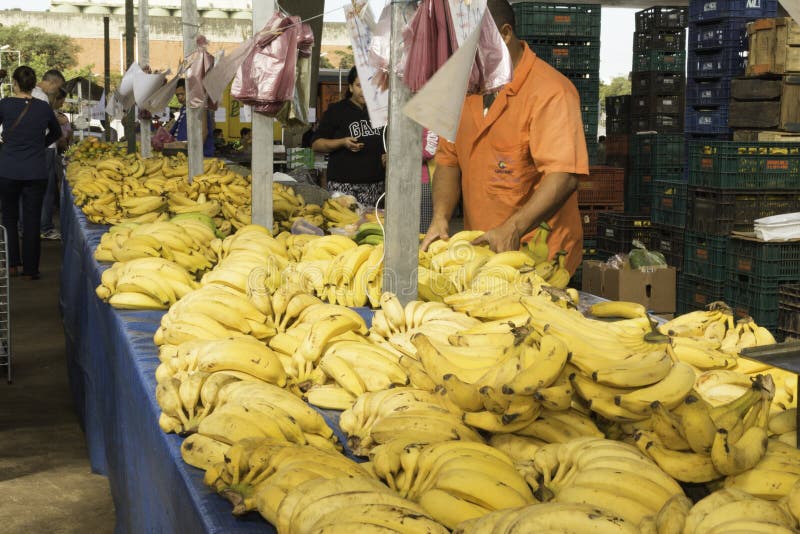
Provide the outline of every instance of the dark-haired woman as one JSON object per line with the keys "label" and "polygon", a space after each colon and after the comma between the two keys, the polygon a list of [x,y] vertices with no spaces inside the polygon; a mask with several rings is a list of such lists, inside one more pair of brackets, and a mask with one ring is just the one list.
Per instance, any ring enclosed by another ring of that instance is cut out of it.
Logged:
{"label": "dark-haired woman", "polygon": [[362,204],[368,207],[374,207],[385,190],[385,152],[382,139],[383,128],[372,128],[362,87],[355,66],[348,74],[348,90],[344,99],[330,106],[322,118],[317,132],[312,143],[312,149],[317,152],[329,154],[327,173],[327,189],[332,192],[339,192],[352,195]]}
{"label": "dark-haired woman", "polygon": [[[8,233],[9,275],[25,274],[33,279],[39,279],[40,239],[40,228],[43,198],[49,180],[45,163],[45,148],[62,137],[61,127],[49,104],[32,97],[31,92],[36,85],[36,74],[29,66],[20,66],[12,73],[13,96],[0,100],[0,123],[2,127],[3,148],[0,152],[0,203],[2,207],[2,222]],[[20,197],[22,199],[23,221],[23,241],[21,258],[17,227],[19,216]]]}
{"label": "dark-haired woman", "polygon": [[[175,92],[176,98],[181,105],[178,117],[171,129],[170,133],[174,136],[177,141],[188,141],[187,123],[186,114],[186,79],[179,79]],[[203,145],[203,153],[204,157],[213,157],[215,153],[215,146],[213,133],[215,124],[214,119],[213,112],[209,110],[205,110],[205,120],[201,121]]]}

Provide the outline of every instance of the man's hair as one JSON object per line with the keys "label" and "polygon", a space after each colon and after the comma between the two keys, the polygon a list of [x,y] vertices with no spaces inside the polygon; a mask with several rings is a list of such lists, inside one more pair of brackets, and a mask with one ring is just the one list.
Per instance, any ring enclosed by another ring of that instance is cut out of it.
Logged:
{"label": "man's hair", "polygon": [[176,89],[179,88],[184,88],[185,90],[186,82],[185,78],[182,78],[178,80],[176,87]]}
{"label": "man's hair", "polygon": [[24,65],[15,68],[11,78],[16,81],[20,89],[25,92],[31,92],[36,85],[36,73],[31,67]]}
{"label": "man's hair", "polygon": [[516,33],[515,18],[514,11],[508,0],[488,0],[487,7],[499,31],[505,24],[509,24]]}
{"label": "man's hair", "polygon": [[251,129],[246,127],[244,127],[240,129],[240,136],[243,136],[251,133]]}
{"label": "man's hair", "polygon": [[42,80],[52,82],[58,81],[65,84],[65,79],[63,75],[59,70],[55,69],[51,69],[46,71],[42,77]]}

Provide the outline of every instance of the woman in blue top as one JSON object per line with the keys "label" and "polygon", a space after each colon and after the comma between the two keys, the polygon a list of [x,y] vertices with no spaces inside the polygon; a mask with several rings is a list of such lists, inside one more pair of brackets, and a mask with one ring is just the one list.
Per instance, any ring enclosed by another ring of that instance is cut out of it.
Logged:
{"label": "woman in blue top", "polygon": [[[175,95],[181,106],[178,118],[170,131],[177,141],[188,141],[186,113],[186,84],[185,79],[179,79],[176,89]],[[206,114],[205,121],[202,121],[203,157],[213,157],[215,153],[215,148],[213,132],[214,130],[214,121],[213,114],[210,110],[206,110]]]}
{"label": "woman in blue top", "polygon": [[[0,152],[0,202],[2,210],[2,222],[8,233],[9,275],[25,274],[33,279],[39,279],[40,239],[40,225],[43,200],[48,181],[47,169],[45,163],[45,149],[61,137],[61,127],[49,104],[32,97],[31,92],[36,85],[36,74],[29,66],[19,66],[13,73],[13,96],[0,100],[0,122],[3,128],[2,136],[3,146]],[[19,215],[20,198],[22,199],[23,221],[23,236],[22,259],[17,229]]]}

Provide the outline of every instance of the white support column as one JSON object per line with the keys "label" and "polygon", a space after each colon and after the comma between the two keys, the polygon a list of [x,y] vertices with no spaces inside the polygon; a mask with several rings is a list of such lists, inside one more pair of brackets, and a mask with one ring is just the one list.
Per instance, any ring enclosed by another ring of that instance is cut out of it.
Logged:
{"label": "white support column", "polygon": [[[273,224],[273,204],[272,193],[273,171],[273,136],[273,119],[254,112],[252,116],[252,154],[251,165],[252,185],[251,210],[253,223],[264,226],[271,231]],[[274,0],[253,0],[253,34],[261,30],[274,13],[275,9]]]}
{"label": "white support column", "polygon": [[413,11],[413,4],[406,2],[392,2],[392,9],[390,85],[387,148],[385,250],[383,289],[395,293],[403,304],[417,298],[419,227],[420,215],[422,155],[420,126],[403,114],[401,110],[410,97],[411,92],[398,76],[393,66],[403,55],[402,32],[404,21],[413,15],[404,11]]}
{"label": "white support column", "polygon": [[[186,113],[188,148],[189,182],[195,176],[203,173],[203,147],[202,122],[206,117],[206,109],[196,109],[186,106]],[[197,48],[195,39],[199,32],[199,26],[200,20],[196,0],[181,0],[181,12],[183,32],[184,56],[188,56]],[[187,103],[189,94],[187,90]]]}
{"label": "white support column", "polygon": [[[140,66],[149,66],[149,0],[139,0],[138,9],[138,46],[139,62]],[[140,119],[140,153],[143,158],[147,158],[151,156],[151,121],[148,119]]]}

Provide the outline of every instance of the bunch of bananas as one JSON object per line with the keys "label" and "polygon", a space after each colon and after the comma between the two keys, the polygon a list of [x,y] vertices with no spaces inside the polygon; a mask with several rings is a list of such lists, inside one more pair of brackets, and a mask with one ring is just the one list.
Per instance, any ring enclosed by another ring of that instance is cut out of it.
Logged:
{"label": "bunch of bananas", "polygon": [[326,220],[321,206],[314,204],[307,204],[301,195],[295,192],[293,188],[277,183],[273,183],[273,214],[276,225],[276,235],[278,231],[290,231],[297,220],[303,220],[317,228],[322,229],[326,227]]}
{"label": "bunch of bananas", "polygon": [[382,223],[376,222],[365,222],[360,225],[356,234],[353,236],[353,240],[360,245],[366,244],[373,245],[378,245],[384,243],[384,235]]}
{"label": "bunch of bananas", "polygon": [[701,534],[717,532],[728,532],[769,533],[773,534],[797,532],[797,520],[787,508],[776,503],[761,499],[744,492],[731,488],[724,488],[716,491],[700,500],[687,511],[682,507],[668,515],[669,519],[663,523],[669,529],[665,532],[691,532]]}
{"label": "bunch of bananas", "polygon": [[748,317],[735,321],[732,310],[723,302],[715,302],[710,304],[706,310],[699,310],[682,315],[661,325],[659,329],[662,333],[675,337],[683,337],[698,338],[706,340],[723,353],[738,354],[742,349],[751,347],[774,344],[776,342],[769,330],[756,324],[752,319]]}
{"label": "bunch of bananas", "polygon": [[358,204],[356,199],[349,195],[343,195],[326,200],[323,204],[321,211],[325,219],[328,228],[344,228],[355,224],[360,220],[361,216],[358,210]]}
{"label": "bunch of bananas", "polygon": [[738,474],[729,476],[725,479],[723,484],[724,488],[741,490],[752,496],[772,501],[788,501],[795,515],[800,511],[796,486],[800,481],[800,451],[795,444],[787,444],[774,438],[768,438],[766,445],[766,451],[758,462],[750,469]]}
{"label": "bunch of bananas", "polygon": [[641,525],[644,520],[654,517],[673,496],[684,495],[680,485],[637,449],[629,444],[597,437],[584,437],[557,444],[547,444],[538,449],[529,461],[517,464],[519,471],[526,471],[526,479],[535,489],[534,493],[540,500],[571,504],[587,504],[620,517],[631,525]]}
{"label": "bunch of bananas", "polygon": [[152,257],[160,257],[174,262],[194,274],[209,268],[216,262],[216,255],[210,247],[210,243],[215,237],[215,226],[211,219],[199,214],[186,214],[170,221],[137,224],[131,223],[113,226],[103,234],[94,254],[95,259],[105,262],[122,261],[139,258]]}
{"label": "bunch of bananas", "polygon": [[370,457],[375,474],[403,497],[419,503],[432,517],[449,528],[453,528],[465,520],[481,517],[495,510],[529,505],[536,501],[525,479],[516,471],[513,460],[504,453],[488,445],[478,442],[448,440],[430,443],[421,442],[411,433],[405,433],[372,449]]}
{"label": "bunch of bananas", "polygon": [[176,263],[160,257],[146,257],[115,263],[101,274],[101,284],[95,290],[97,296],[117,309],[141,310],[151,310],[166,309],[199,286],[194,278],[187,270]]}

